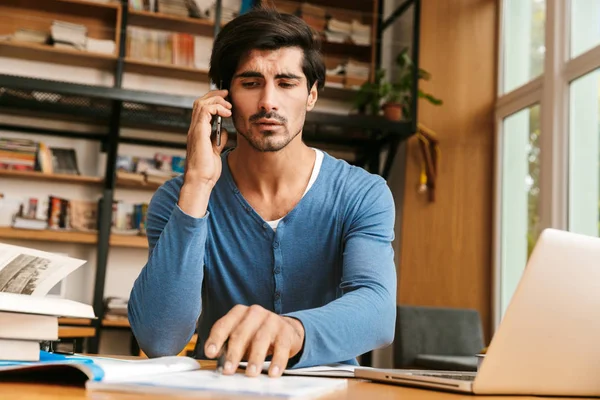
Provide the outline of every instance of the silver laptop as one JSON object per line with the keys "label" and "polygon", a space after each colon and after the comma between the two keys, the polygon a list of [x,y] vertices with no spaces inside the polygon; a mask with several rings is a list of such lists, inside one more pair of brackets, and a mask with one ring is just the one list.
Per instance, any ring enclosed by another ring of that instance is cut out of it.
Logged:
{"label": "silver laptop", "polygon": [[355,377],[395,384],[477,394],[549,395],[556,396],[600,396],[600,239],[547,228],[542,232],[499,327],[493,338],[477,373],[461,373],[449,371],[370,369],[356,368]]}

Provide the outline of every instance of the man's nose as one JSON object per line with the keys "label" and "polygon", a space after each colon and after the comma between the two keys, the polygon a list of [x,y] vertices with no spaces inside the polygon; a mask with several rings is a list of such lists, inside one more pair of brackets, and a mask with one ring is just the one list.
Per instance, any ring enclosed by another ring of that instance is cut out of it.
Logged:
{"label": "man's nose", "polygon": [[277,111],[278,109],[277,93],[276,89],[275,84],[271,83],[267,83],[263,88],[260,99],[259,106],[262,110],[264,110],[268,112],[273,111]]}

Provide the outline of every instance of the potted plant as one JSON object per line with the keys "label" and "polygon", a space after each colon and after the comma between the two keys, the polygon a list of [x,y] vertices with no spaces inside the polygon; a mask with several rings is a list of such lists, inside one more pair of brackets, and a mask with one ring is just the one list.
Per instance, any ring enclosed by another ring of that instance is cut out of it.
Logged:
{"label": "potted plant", "polygon": [[384,79],[386,71],[382,69],[375,71],[374,80],[363,83],[357,92],[354,103],[355,109],[361,114],[367,114],[376,116],[379,115],[383,101],[389,93],[391,89],[391,84],[385,81]]}
{"label": "potted plant", "polygon": [[[408,48],[404,48],[396,57],[396,65],[398,68],[396,80],[390,83],[385,80],[386,70],[382,69],[377,70],[373,81],[365,82],[358,91],[355,100],[354,105],[358,112],[362,114],[379,115],[382,109],[385,118],[396,121],[411,115],[412,88],[414,65],[408,53]],[[419,89],[418,96],[427,100],[435,105],[440,105],[444,103],[441,100],[428,93],[426,93]],[[418,79],[431,80],[431,74],[423,69],[419,68],[418,75]]]}
{"label": "potted plant", "polygon": [[[384,100],[383,108],[386,118],[394,120],[399,120],[404,116],[410,116],[412,112],[411,108],[412,104],[412,97],[413,75],[415,66],[408,52],[408,48],[404,48],[396,57],[397,75],[395,80],[391,85],[389,90]],[[444,102],[431,94],[418,89],[418,96],[425,99],[435,105],[440,105]],[[431,78],[431,74],[420,67],[417,76],[417,80],[424,80],[429,81]]]}

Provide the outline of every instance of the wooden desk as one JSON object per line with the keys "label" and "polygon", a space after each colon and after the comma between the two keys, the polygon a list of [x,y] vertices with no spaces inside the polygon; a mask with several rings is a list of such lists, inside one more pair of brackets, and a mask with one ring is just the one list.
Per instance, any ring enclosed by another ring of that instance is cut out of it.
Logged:
{"label": "wooden desk", "polygon": [[[367,399],[376,400],[475,400],[479,399],[486,400],[502,400],[543,399],[543,397],[511,396],[487,396],[483,397],[417,389],[393,385],[381,384],[355,379],[349,379],[347,389],[319,398],[325,400],[362,400]],[[94,392],[93,396],[86,392],[85,388],[28,383],[6,383],[0,382],[0,390],[2,400],[20,400],[34,398],[38,400],[90,400],[91,396],[104,400],[160,399],[190,399],[190,396],[141,395],[137,394],[109,392]],[[218,395],[210,396],[204,393],[198,398],[207,399],[221,399],[225,398],[244,399],[252,399],[248,397],[239,397]],[[199,361],[204,369],[214,369],[215,363],[211,361]]]}

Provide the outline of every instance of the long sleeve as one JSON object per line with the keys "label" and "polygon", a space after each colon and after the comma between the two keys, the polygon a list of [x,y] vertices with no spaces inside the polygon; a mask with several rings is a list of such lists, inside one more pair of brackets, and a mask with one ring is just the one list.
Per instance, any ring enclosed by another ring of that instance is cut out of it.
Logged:
{"label": "long sleeve", "polygon": [[354,199],[352,208],[344,222],[343,255],[343,270],[340,286],[343,296],[322,307],[294,312],[286,314],[301,321],[305,330],[305,344],[298,362],[291,368],[296,368],[349,360],[368,351],[388,345],[393,341],[396,316],[396,275],[392,243],[394,235],[395,206],[390,190],[381,178],[376,184],[368,189],[362,199]]}
{"label": "long sleeve", "polygon": [[208,214],[202,218],[194,218],[184,213],[177,204],[178,194],[176,181],[169,181],[156,192],[149,205],[147,216],[147,232],[149,244],[149,259],[133,285],[128,305],[128,314],[131,327],[141,349],[150,357],[178,354],[185,346],[193,335],[196,323],[201,311],[201,298],[202,282],[204,274],[203,265],[208,228],[207,223]]}

